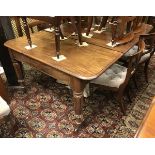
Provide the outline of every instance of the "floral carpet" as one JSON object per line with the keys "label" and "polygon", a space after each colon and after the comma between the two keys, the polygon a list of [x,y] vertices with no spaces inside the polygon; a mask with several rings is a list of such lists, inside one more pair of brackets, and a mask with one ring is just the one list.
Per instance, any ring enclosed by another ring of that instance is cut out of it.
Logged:
{"label": "floral carpet", "polygon": [[[46,137],[50,138],[57,137],[79,137],[94,138],[111,137],[132,138],[135,134],[150,105],[153,96],[155,96],[155,55],[151,61],[149,68],[149,84],[146,83],[144,79],[143,69],[142,65],[139,69],[137,75],[137,80],[138,88],[136,90],[131,80],[131,89],[132,103],[129,102],[125,96],[125,98],[127,109],[126,115],[123,116],[118,105],[114,100],[112,96],[113,95],[108,92],[95,91],[90,97],[86,98],[83,107],[82,115],[79,116],[75,115],[72,102],[72,92],[64,85],[56,83],[54,79],[32,68],[27,65],[24,65],[25,71],[25,79],[26,93],[20,91],[10,90],[10,94],[11,102],[10,106],[13,112],[11,117],[17,120],[16,121],[18,128],[15,133],[15,137]],[[3,130],[3,137],[14,137],[10,133],[7,124],[1,124],[0,129],[0,134]]]}

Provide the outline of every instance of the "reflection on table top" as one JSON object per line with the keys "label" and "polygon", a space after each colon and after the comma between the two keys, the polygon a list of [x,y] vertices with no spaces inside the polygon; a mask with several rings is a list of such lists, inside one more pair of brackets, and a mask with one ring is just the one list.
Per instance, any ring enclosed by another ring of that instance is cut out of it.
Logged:
{"label": "reflection on table top", "polygon": [[121,45],[119,45],[115,47],[111,47],[107,45],[111,40],[111,32],[105,31],[100,34],[94,33],[93,32],[93,37],[91,38],[84,38],[83,40],[89,43],[102,47],[108,48],[114,50],[115,50],[124,54],[138,42],[139,36],[141,34],[145,34],[151,31],[152,27],[152,26],[147,24],[143,24],[143,26],[139,29],[140,30],[136,32],[133,40],[128,43]]}

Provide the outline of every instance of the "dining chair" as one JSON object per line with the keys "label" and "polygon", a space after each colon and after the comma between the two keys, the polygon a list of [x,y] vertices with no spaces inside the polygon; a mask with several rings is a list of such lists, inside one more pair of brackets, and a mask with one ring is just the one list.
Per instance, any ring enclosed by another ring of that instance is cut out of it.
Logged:
{"label": "dining chair", "polygon": [[[93,22],[94,24],[94,26],[98,26],[97,31],[99,32],[103,29],[105,29],[106,24],[108,20],[108,16],[99,17],[95,16],[88,16],[87,19],[88,17],[86,32],[86,36],[89,36],[91,28],[93,27]],[[94,32],[98,33],[96,31],[96,30]],[[102,20],[97,19],[99,18]]]}
{"label": "dining chair", "polygon": [[111,28],[112,37],[111,41],[112,45],[117,45],[124,44],[129,42],[134,38],[133,25],[134,21],[136,18],[136,16],[115,16],[114,18],[113,16],[109,22],[109,24]]}
{"label": "dining chair", "polygon": [[[29,28],[33,34],[34,32],[34,27],[38,27],[37,28],[38,31],[42,30],[46,28],[49,28],[51,25],[49,23],[45,22],[46,21],[31,19],[29,16],[29,21],[28,24]],[[12,16],[10,17],[11,21],[14,21],[15,23],[14,27],[17,29],[16,36],[18,35],[18,37],[19,37],[23,36],[23,32],[22,29],[23,25],[21,24],[22,20],[21,22],[21,17],[19,16]]]}
{"label": "dining chair", "polygon": [[[155,33],[152,33],[148,34],[140,35],[140,39],[143,39],[145,41],[146,47],[145,51],[142,54],[142,56],[139,62],[139,66],[144,64],[144,73],[146,82],[148,83],[148,68],[150,61],[150,60],[153,55],[155,51]],[[130,55],[135,54],[138,50],[138,46],[136,45],[134,46],[119,60],[125,63],[126,64],[128,63],[128,59]],[[136,83],[135,84],[136,86]]]}
{"label": "dining chair", "polygon": [[[138,44],[138,52],[130,56],[128,65],[129,66],[125,67],[116,63],[114,64],[102,74],[97,78],[91,81],[90,84],[96,87],[98,87],[104,90],[108,90],[112,91],[116,93],[116,101],[118,102],[122,112],[125,116],[126,112],[126,109],[123,100],[123,96],[125,92],[125,88],[126,89],[130,79],[134,74],[136,70],[140,60],[142,54],[145,48],[145,42],[141,39]],[[88,90],[85,90],[85,92],[88,92]]]}
{"label": "dining chair", "polygon": [[151,31],[151,32],[155,32],[155,16],[149,16],[147,19],[147,23],[153,26],[152,30]]}
{"label": "dining chair", "polygon": [[16,118],[13,118],[12,112],[9,105],[10,102],[7,90],[4,83],[2,78],[0,74],[0,131],[1,129],[0,133],[0,137],[5,136],[3,135],[4,133],[4,127],[3,129],[4,124],[10,124],[8,125],[7,125],[10,131],[9,132],[13,135],[14,135],[16,130],[17,130],[17,125],[15,119]]}

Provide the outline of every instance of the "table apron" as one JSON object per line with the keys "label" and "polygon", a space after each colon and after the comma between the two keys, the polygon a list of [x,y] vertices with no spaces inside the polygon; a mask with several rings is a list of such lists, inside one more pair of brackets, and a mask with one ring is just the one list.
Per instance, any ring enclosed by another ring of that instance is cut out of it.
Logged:
{"label": "table apron", "polygon": [[10,50],[11,53],[13,57],[13,59],[18,60],[18,61],[26,63],[33,67],[34,67],[38,70],[56,79],[64,82],[64,84],[68,85],[72,85],[70,83],[71,75],[69,75],[63,72],[45,64],[34,59],[29,57],[29,56],[24,55],[21,53],[17,52],[13,50]]}

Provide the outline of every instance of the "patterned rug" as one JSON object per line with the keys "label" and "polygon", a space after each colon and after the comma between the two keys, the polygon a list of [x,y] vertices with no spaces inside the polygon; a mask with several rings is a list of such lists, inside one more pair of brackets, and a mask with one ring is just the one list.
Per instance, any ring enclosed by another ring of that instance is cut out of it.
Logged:
{"label": "patterned rug", "polygon": [[[111,94],[108,92],[103,92],[97,91],[90,97],[85,99],[85,103],[83,106],[83,110],[82,115],[78,116],[74,113],[72,101],[72,92],[62,84],[56,83],[54,79],[32,68],[27,65],[24,65],[25,71],[25,84],[27,92],[25,94],[21,91],[10,91],[11,102],[10,106],[13,112],[12,118],[16,119],[18,125],[18,129],[15,134],[15,137],[88,137],[86,138],[93,137],[91,138],[98,137],[134,137],[135,134],[150,105],[152,97],[155,96],[155,55],[151,61],[149,68],[149,85],[145,82],[143,74],[143,67],[140,67],[137,74],[138,89],[135,89],[132,80],[130,84],[131,86],[132,103],[129,103],[125,97],[127,108],[127,112],[126,116],[123,116],[118,105],[113,101]],[[13,137],[10,133],[6,125],[2,124],[0,128],[0,134],[3,130],[4,134],[3,137]],[[83,128],[80,124],[84,124]]]}

